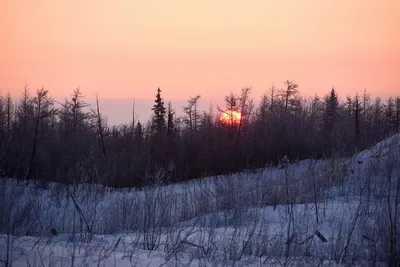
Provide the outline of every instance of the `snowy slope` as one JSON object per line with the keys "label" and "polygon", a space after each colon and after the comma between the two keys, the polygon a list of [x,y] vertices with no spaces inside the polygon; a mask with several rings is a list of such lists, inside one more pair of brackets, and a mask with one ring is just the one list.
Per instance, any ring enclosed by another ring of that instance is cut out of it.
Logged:
{"label": "snowy slope", "polygon": [[[394,205],[396,184],[400,179],[400,133],[348,159],[306,160],[289,165],[286,169],[271,168],[222,176],[205,178],[175,185],[155,186],[142,190],[129,189],[119,190],[99,186],[83,185],[69,188],[82,211],[82,218],[64,186],[53,183],[44,189],[34,184],[3,178],[0,185],[0,210],[4,215],[0,222],[1,229],[5,234],[9,228],[13,235],[0,235],[0,263],[12,258],[15,266],[71,266],[72,260],[75,266],[159,266],[164,263],[174,266],[280,266],[285,265],[306,266],[336,266],[350,264],[364,266],[373,262],[384,262],[386,257],[389,219],[400,216]],[[328,242],[323,242],[317,235],[317,230]],[[50,229],[55,229],[59,235],[50,235]],[[87,234],[87,226],[92,229],[93,235]],[[11,230],[8,225],[15,225]]]}

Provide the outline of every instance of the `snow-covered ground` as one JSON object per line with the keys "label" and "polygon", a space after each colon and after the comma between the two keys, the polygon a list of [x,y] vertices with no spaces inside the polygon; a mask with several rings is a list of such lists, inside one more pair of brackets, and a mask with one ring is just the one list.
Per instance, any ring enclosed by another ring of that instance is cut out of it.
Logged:
{"label": "snow-covered ground", "polygon": [[[8,261],[13,266],[274,266],[365,266],[387,262],[388,251],[400,252],[399,240],[395,249],[390,250],[390,237],[396,233],[400,236],[400,205],[397,205],[400,177],[400,135],[398,134],[349,159],[307,160],[294,163],[283,169],[269,168],[216,177],[210,177],[174,185],[150,187],[142,190],[130,189],[118,190],[99,186],[83,185],[66,187],[59,184],[49,184],[46,188],[30,183],[8,179],[0,180],[0,211],[2,215],[0,222],[0,266]],[[51,235],[52,229],[58,235]]]}

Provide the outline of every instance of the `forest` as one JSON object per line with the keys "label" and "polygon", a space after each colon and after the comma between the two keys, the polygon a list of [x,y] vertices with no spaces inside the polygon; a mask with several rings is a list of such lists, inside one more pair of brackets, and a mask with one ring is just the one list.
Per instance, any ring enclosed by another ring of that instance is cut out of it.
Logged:
{"label": "forest", "polygon": [[[302,94],[296,81],[287,80],[280,85],[273,85],[258,99],[253,96],[251,87],[227,94],[225,98],[225,107],[212,107],[208,110],[199,110],[200,95],[188,98],[187,105],[182,109],[184,116],[177,116],[177,107],[173,107],[160,88],[156,89],[152,117],[146,122],[139,121],[133,107],[131,123],[119,125],[108,125],[106,114],[101,113],[101,99],[95,96],[96,104],[90,107],[83,92],[78,88],[62,103],[57,102],[50,94],[49,90],[42,88],[32,92],[26,85],[19,99],[14,99],[8,94],[0,97],[0,176],[5,177],[39,181],[44,187],[49,182],[99,184],[112,187],[141,187],[150,185],[180,182],[200,177],[233,173],[277,165],[285,155],[293,162],[305,159],[323,159],[350,156],[399,131],[400,121],[400,96],[395,96],[384,99],[378,97],[372,98],[367,91],[350,96],[339,96],[335,88],[326,90],[325,95],[306,98]],[[240,119],[221,120],[221,113],[227,111],[241,113]]]}

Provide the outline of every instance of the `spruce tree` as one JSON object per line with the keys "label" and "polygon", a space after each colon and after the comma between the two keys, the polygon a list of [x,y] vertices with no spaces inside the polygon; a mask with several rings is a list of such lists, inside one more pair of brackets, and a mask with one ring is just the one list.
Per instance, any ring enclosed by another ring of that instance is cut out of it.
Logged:
{"label": "spruce tree", "polygon": [[325,114],[324,118],[325,128],[327,130],[330,132],[337,117],[338,106],[339,106],[337,94],[334,89],[335,88],[332,88],[331,93],[327,96],[325,98]]}
{"label": "spruce tree", "polygon": [[167,127],[167,134],[168,136],[172,136],[173,135],[175,131],[174,120],[174,111],[173,111],[171,103],[168,104]]}
{"label": "spruce tree", "polygon": [[400,121],[400,97],[396,97],[396,107],[395,124],[395,132],[398,133],[399,133]]}
{"label": "spruce tree", "polygon": [[166,114],[166,109],[164,105],[164,102],[161,96],[161,90],[158,86],[155,102],[155,103],[152,109],[154,111],[154,115],[152,123],[152,127],[154,132],[157,133],[161,133],[165,132],[166,124],[165,116]]}
{"label": "spruce tree", "polygon": [[138,120],[134,129],[134,147],[136,152],[136,156],[139,157],[141,154],[144,140],[143,133],[143,127],[141,122],[139,121]]}
{"label": "spruce tree", "polygon": [[334,126],[337,120],[338,116],[338,111],[339,105],[337,93],[335,92],[334,88],[332,88],[330,94],[327,95],[324,100],[324,107],[325,105],[323,120],[323,128],[325,139],[326,152],[329,154],[333,153],[334,145]]}
{"label": "spruce tree", "polygon": [[389,133],[393,133],[395,129],[395,103],[393,97],[389,97],[388,101],[387,99],[386,110],[386,132]]}

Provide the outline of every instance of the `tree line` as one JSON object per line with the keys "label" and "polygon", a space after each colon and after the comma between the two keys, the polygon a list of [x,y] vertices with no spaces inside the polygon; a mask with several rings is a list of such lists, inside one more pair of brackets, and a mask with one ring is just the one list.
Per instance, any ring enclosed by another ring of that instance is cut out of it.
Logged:
{"label": "tree line", "polygon": [[[110,126],[100,108],[100,102],[96,94],[94,107],[88,105],[80,89],[74,90],[71,97],[58,105],[47,89],[41,88],[32,95],[26,85],[17,103],[9,94],[0,97],[0,173],[2,177],[37,180],[43,183],[54,181],[64,183],[93,183],[116,187],[139,187],[151,184],[178,182],[205,176],[230,173],[275,165],[286,155],[292,160],[349,156],[399,131],[400,121],[400,97],[373,98],[366,92],[347,97],[341,102],[335,89],[327,90],[326,96],[302,97],[297,82],[286,80],[281,87],[273,85],[255,102],[251,95],[251,88],[244,88],[238,93],[231,93],[225,97],[225,107],[211,108],[205,111],[199,109],[200,95],[189,98],[181,116],[177,116],[171,103],[165,103],[161,89],[157,89],[151,118],[144,123],[137,120],[134,107],[131,123]],[[238,121],[221,121],[219,114],[226,110],[239,112],[241,116]]]}

